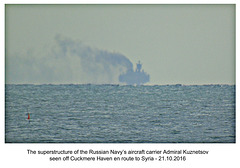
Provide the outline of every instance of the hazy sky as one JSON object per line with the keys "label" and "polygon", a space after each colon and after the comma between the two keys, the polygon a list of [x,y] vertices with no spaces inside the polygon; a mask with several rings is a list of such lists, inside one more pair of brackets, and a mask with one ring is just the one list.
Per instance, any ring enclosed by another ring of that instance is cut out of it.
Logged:
{"label": "hazy sky", "polygon": [[[6,83],[118,83],[118,75],[126,71],[125,65],[132,61],[134,70],[136,62],[140,60],[143,64],[143,68],[150,76],[150,82],[147,84],[174,84],[178,83],[185,84],[235,84],[235,5],[6,5]],[[116,64],[115,59],[122,63]]]}

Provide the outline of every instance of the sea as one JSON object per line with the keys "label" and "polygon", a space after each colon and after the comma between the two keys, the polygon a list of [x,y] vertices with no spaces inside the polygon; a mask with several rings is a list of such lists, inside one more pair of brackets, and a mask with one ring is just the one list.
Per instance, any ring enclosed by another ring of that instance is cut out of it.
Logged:
{"label": "sea", "polygon": [[[5,84],[5,143],[236,143],[236,124],[235,85],[156,85],[152,86],[108,85],[95,85],[91,84],[77,85],[72,84],[66,85],[21,85]],[[31,116],[28,120],[28,112]]]}

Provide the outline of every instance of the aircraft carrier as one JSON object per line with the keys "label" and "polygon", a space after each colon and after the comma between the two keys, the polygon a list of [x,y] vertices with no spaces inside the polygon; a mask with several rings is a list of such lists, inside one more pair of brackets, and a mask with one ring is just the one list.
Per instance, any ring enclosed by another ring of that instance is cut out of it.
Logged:
{"label": "aircraft carrier", "polygon": [[128,70],[125,74],[121,74],[119,77],[119,82],[126,83],[124,84],[131,85],[142,85],[148,82],[149,82],[150,78],[149,74],[145,73],[143,69],[142,71],[142,65],[139,60],[139,62],[136,65],[136,69],[135,71],[131,70]]}

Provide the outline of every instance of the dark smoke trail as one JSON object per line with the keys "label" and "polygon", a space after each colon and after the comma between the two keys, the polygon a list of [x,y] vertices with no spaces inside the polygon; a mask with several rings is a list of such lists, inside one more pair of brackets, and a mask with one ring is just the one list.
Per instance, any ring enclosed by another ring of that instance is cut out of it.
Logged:
{"label": "dark smoke trail", "polygon": [[118,77],[125,72],[133,70],[133,66],[130,60],[123,55],[119,53],[115,53],[87,46],[80,42],[67,38],[62,37],[58,34],[55,38],[56,43],[52,46],[47,46],[47,48],[42,48],[42,46],[37,46],[37,48],[32,48],[23,52],[19,52],[15,54],[10,54],[8,53],[6,61],[7,68],[6,69],[7,80],[5,81],[8,83],[20,83],[25,84],[29,83],[34,84],[41,84],[45,83],[58,84],[68,84],[72,83],[77,84],[84,84],[88,83],[97,84],[118,84],[119,80]]}
{"label": "dark smoke trail", "polygon": [[127,71],[131,71],[133,70],[133,66],[130,60],[123,55],[119,53],[114,53],[90,47],[85,45],[80,42],[74,41],[70,39],[66,38],[62,38],[59,34],[55,38],[55,39],[60,49],[57,53],[56,51],[55,54],[57,58],[62,57],[72,57],[76,56],[80,58],[79,67],[84,81],[88,83],[94,83],[98,84],[105,83],[119,83],[118,80],[118,76],[123,73]]}

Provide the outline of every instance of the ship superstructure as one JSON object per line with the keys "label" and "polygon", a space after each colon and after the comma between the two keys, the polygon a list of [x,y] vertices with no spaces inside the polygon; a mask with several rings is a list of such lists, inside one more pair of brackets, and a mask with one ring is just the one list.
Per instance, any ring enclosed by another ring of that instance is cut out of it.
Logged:
{"label": "ship superstructure", "polygon": [[150,78],[150,76],[142,70],[142,65],[139,60],[139,62],[136,65],[136,69],[135,71],[131,70],[128,70],[125,74],[121,74],[119,77],[119,81],[123,83],[126,83],[128,85],[141,85],[145,83],[149,82]]}

